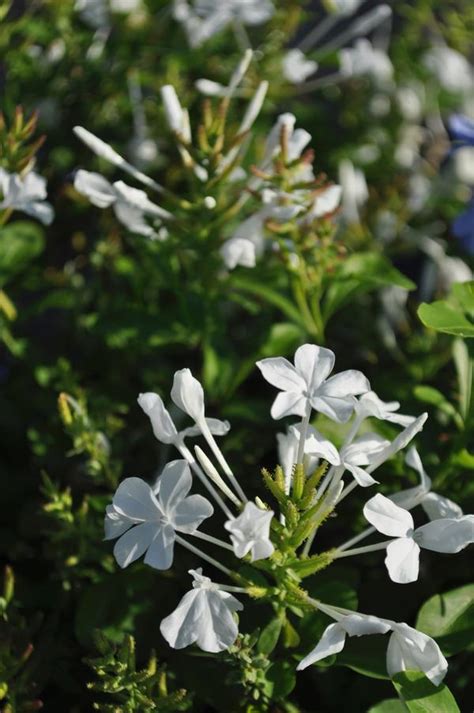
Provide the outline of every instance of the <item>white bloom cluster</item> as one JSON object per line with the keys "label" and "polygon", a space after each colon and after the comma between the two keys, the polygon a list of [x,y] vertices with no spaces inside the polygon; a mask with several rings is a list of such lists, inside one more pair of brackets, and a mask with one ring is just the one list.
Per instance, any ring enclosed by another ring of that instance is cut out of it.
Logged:
{"label": "white bloom cluster", "polygon": [[240,27],[246,25],[259,25],[271,18],[275,9],[272,0],[195,0],[191,2],[184,0],[174,0],[174,18],[181,23],[191,47],[197,47],[201,45],[213,36],[229,25]]}
{"label": "white bloom cluster", "polygon": [[[244,608],[233,594],[252,594],[252,583],[190,542],[193,537],[252,562],[272,560],[265,572],[271,577],[278,568],[279,558],[274,554],[287,531],[283,515],[278,524],[273,512],[258,498],[251,503],[213,437],[227,434],[229,423],[205,417],[204,389],[188,368],[176,372],[170,396],[176,406],[192,418],[194,424],[179,432],[158,393],[142,393],[137,401],[150,420],[154,435],[162,443],[174,445],[183,459],[168,463],[152,488],[140,478],[127,478],[120,484],[105,515],[105,539],[116,539],[114,554],[120,566],[125,567],[143,555],[145,563],[161,571],[172,566],[175,543],[183,546],[242,586],[213,583],[200,569],[189,571],[193,578],[192,590],[185,594],[175,610],[161,622],[160,630],[170,646],[179,649],[194,643],[207,652],[220,652],[232,646],[239,634],[235,613]],[[306,540],[299,562],[306,562],[318,526],[356,486],[372,487],[378,482],[372,475],[382,464],[406,447],[423,426],[428,415],[424,414],[416,418],[399,413],[399,402],[383,402],[371,389],[368,380],[359,370],[347,370],[334,375],[335,355],[331,350],[306,343],[296,351],[293,364],[283,357],[264,359],[256,363],[265,379],[279,390],[270,412],[275,420],[294,415],[302,419],[278,437],[284,484],[283,498],[299,502],[295,493],[298,477],[310,482],[319,472],[309,506],[316,525],[302,539],[299,546]],[[458,552],[474,541],[474,515],[464,515],[455,503],[431,491],[431,482],[424,470],[418,452],[412,446],[405,461],[420,474],[421,484],[387,497],[379,493],[367,501],[363,512],[371,527],[327,553],[330,560],[386,549],[386,567],[393,582],[406,583],[417,579],[420,548],[445,553]],[[299,589],[304,606],[318,610],[333,619],[314,649],[301,660],[298,670],[343,649],[346,637],[390,633],[387,651],[387,670],[390,676],[410,668],[422,671],[437,686],[447,672],[447,663],[435,641],[404,623],[362,614],[315,600]],[[225,516],[224,529],[229,533],[230,543],[200,531],[201,524],[215,512],[209,500],[198,494],[189,495],[194,474],[201,482]],[[339,424],[347,424],[346,438],[339,449],[309,423],[313,410]],[[372,432],[358,433],[367,419],[383,420],[401,427],[399,435],[391,442]],[[197,445],[192,454],[185,440],[202,435],[218,465]],[[362,548],[352,546],[377,531],[391,538]],[[431,521],[416,528],[410,510],[421,505]],[[271,599],[273,588],[264,589],[257,595]],[[353,480],[344,488],[343,476],[347,472]]]}
{"label": "white bloom cluster", "polygon": [[[258,192],[263,206],[241,223],[221,248],[222,257],[228,269],[233,269],[238,265],[246,267],[255,267],[257,258],[263,254],[265,247],[265,226],[267,221],[282,223],[292,220],[301,225],[307,224],[318,218],[329,216],[337,210],[341,197],[341,187],[337,185],[318,185],[310,160],[310,154],[305,153],[311,138],[309,132],[300,128],[295,128],[296,118],[293,114],[285,113],[278,117],[267,138],[263,159],[257,170],[259,176],[250,180],[248,188],[254,194]],[[288,167],[287,184],[284,190],[275,188],[272,179],[276,171],[277,164],[283,160]]]}
{"label": "white bloom cluster", "polygon": [[32,170],[24,175],[14,173],[10,173],[0,167],[0,210],[8,209],[23,212],[39,220],[46,225],[50,224],[54,217],[54,211],[51,205],[45,200],[47,196],[46,185],[46,180]]}

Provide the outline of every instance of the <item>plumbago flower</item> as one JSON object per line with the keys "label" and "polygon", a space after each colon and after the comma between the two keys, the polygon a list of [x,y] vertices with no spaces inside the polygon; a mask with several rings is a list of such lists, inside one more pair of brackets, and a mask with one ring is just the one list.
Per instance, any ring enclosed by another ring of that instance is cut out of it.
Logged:
{"label": "plumbago flower", "polygon": [[[250,144],[252,127],[262,107],[269,84],[262,80],[255,90],[250,89],[250,100],[237,128],[229,129],[228,115],[232,98],[240,92],[240,87],[254,55],[250,50],[245,52],[226,86],[221,88],[220,99],[216,107],[203,105],[203,121],[193,130],[187,109],[182,106],[173,86],[167,84],[160,89],[166,123],[176,143],[176,147],[192,187],[189,199],[174,194],[121,156],[113,147],[81,126],[74,127],[75,134],[97,156],[126,174],[148,191],[118,181],[110,181],[99,173],[79,170],[75,174],[75,189],[97,207],[104,209],[112,207],[119,221],[130,231],[151,238],[164,238],[172,232],[173,238],[187,248],[195,248],[196,224],[200,221],[200,236],[208,235],[211,249],[217,253],[220,243],[220,230],[215,225],[229,211],[236,212],[243,194],[242,180],[233,180]],[[222,254],[226,265],[237,259],[224,250]],[[158,196],[159,204],[147,196],[149,191]],[[238,261],[250,263],[253,258],[241,256]]]}
{"label": "plumbago flower", "polygon": [[0,210],[14,210],[23,212],[39,220],[47,226],[53,221],[54,213],[52,206],[45,200],[47,196],[46,185],[46,180],[32,170],[24,175],[16,173],[10,173],[0,167]]}
{"label": "plumbago flower", "polygon": [[[172,402],[193,420],[193,425],[178,431],[159,394],[140,394],[137,401],[149,419],[156,439],[177,449],[182,459],[167,464],[153,487],[139,478],[127,478],[120,484],[105,517],[106,539],[117,539],[114,555],[122,568],[145,554],[144,562],[158,570],[171,567],[176,543],[230,579],[230,583],[217,583],[199,569],[189,570],[193,578],[192,588],[161,623],[160,631],[171,647],[180,649],[193,644],[212,654],[231,649],[239,638],[237,613],[244,608],[236,593],[273,606],[280,620],[298,628],[297,618],[315,611],[333,620],[310,651],[301,651],[298,671],[343,649],[347,636],[389,635],[386,658],[388,675],[414,669],[423,672],[434,685],[439,685],[447,672],[447,662],[434,640],[404,623],[349,610],[309,597],[303,580],[341,558],[387,549],[386,561],[391,577],[398,582],[412,582],[418,574],[419,548],[440,552],[456,553],[473,541],[474,515],[464,515],[451,501],[436,495],[436,512],[428,506],[431,522],[416,527],[408,509],[429,501],[431,483],[414,448],[409,450],[406,462],[420,474],[422,484],[388,498],[377,492],[364,506],[364,515],[372,526],[345,543],[325,551],[310,552],[316,535],[345,497],[357,486],[376,488],[373,472],[406,447],[423,427],[427,414],[415,418],[398,414],[399,403],[382,401],[370,388],[369,382],[360,371],[350,370],[331,376],[336,356],[329,349],[305,343],[295,354],[294,365],[282,358],[262,360],[257,364],[266,380],[281,391],[272,410],[273,418],[295,415],[300,418],[278,437],[281,464],[272,472],[263,468],[262,477],[268,493],[251,501],[214,438],[229,431],[228,423],[206,417],[204,389],[188,368],[176,371],[171,391]],[[310,424],[313,412],[319,414],[318,425],[325,418],[336,423],[346,423],[339,448]],[[392,441],[365,431],[367,418],[373,423],[382,420],[401,430]],[[201,526],[214,512],[214,504],[227,540],[203,532]],[[378,530],[392,539],[363,547],[352,546]],[[199,494],[189,495],[195,476],[215,503]],[[223,553],[224,561],[193,544],[196,540]],[[206,446],[187,447],[188,438],[201,436]],[[345,473],[351,476],[350,484],[344,486]],[[253,567],[257,571],[255,580],[248,571]],[[404,507],[394,502],[397,496]]]}

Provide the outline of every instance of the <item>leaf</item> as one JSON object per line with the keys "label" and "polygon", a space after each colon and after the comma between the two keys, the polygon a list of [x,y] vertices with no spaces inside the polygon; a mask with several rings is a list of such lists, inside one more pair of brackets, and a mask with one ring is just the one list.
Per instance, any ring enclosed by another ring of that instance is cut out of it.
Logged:
{"label": "leaf", "polygon": [[438,389],[424,385],[414,387],[414,394],[417,399],[425,403],[427,403],[436,407],[442,412],[451,417],[456,417],[457,413],[456,409],[454,407]]}
{"label": "leaf", "polygon": [[444,653],[449,656],[465,649],[474,640],[474,584],[470,584],[442,594],[437,594],[425,602],[418,613],[416,627],[430,636],[436,638]]}
{"label": "leaf", "polygon": [[255,281],[254,279],[234,274],[231,279],[231,285],[238,289],[243,290],[263,299],[278,308],[295,323],[304,328],[304,322],[297,307],[286,297],[278,291],[268,286],[268,283]]}
{"label": "leaf", "polygon": [[463,309],[464,312],[468,314],[472,318],[474,318],[474,280],[469,282],[461,283],[455,283],[452,287],[452,293]]}
{"label": "leaf", "polygon": [[474,380],[474,359],[471,354],[465,341],[459,338],[453,342],[453,357],[456,369],[458,381],[461,413],[465,422],[467,422],[469,418],[473,403],[472,396]]}
{"label": "leaf", "polygon": [[386,656],[387,642],[384,636],[374,636],[360,638],[354,637],[347,639],[343,651],[337,655],[336,664],[346,666],[370,678],[383,679],[389,679],[386,669]]}
{"label": "leaf", "polygon": [[432,684],[420,671],[406,671],[395,675],[392,682],[398,694],[410,713],[460,713],[460,710],[450,690],[443,684],[437,687]]}
{"label": "leaf", "polygon": [[474,324],[468,321],[459,309],[452,306],[445,301],[439,300],[430,304],[422,303],[418,309],[418,316],[424,325],[441,332],[465,338],[474,337]]}
{"label": "leaf", "polygon": [[273,684],[273,699],[277,701],[283,699],[290,694],[296,684],[296,675],[294,663],[286,661],[278,661],[271,665],[266,675],[267,680]]}
{"label": "leaf", "polygon": [[294,352],[297,347],[301,344],[304,334],[298,326],[289,322],[280,322],[272,325],[263,344],[260,349],[260,358],[267,357],[271,357],[279,355],[283,356]]}
{"label": "leaf", "polygon": [[366,713],[406,713],[408,709],[399,699],[387,699],[382,701],[369,709]]}
{"label": "leaf", "polygon": [[340,270],[331,279],[331,283],[326,293],[323,310],[324,321],[327,321],[331,315],[356,295],[366,293],[378,288],[391,285],[400,287],[407,290],[415,290],[415,284],[396,269],[383,255],[373,252],[362,252],[350,256],[343,264]]}
{"label": "leaf", "polygon": [[283,621],[282,617],[275,617],[265,626],[260,635],[257,646],[258,651],[263,654],[268,655],[273,651],[277,644],[282,629]]}
{"label": "leaf", "polygon": [[42,229],[38,224],[27,221],[16,221],[0,229],[0,285],[4,284],[21,271],[44,249],[44,233]]}

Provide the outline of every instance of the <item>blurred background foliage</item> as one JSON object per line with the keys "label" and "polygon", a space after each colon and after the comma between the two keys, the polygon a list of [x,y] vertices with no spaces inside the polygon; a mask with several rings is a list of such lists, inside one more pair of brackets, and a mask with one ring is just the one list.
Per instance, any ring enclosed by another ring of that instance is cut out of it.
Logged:
{"label": "blurred background foliage", "polygon": [[[0,610],[0,700],[10,713],[40,709],[66,711],[109,710],[113,711],[238,710],[341,711],[350,699],[353,711],[365,711],[394,693],[378,669],[380,653],[348,645],[339,666],[314,668],[296,681],[277,654],[280,668],[270,671],[253,641],[221,661],[191,652],[178,655],[164,644],[157,625],[183,591],[183,574],[195,561],[185,551],[173,572],[157,573],[140,565],[119,573],[109,547],[102,542],[103,514],[118,481],[129,474],[152,478],[168,457],[167,449],[154,442],[135,400],[140,391],[168,392],[174,369],[189,366],[204,381],[210,414],[231,420],[232,429],[223,446],[249,492],[258,493],[260,467],[276,465],[275,426],[268,417],[269,394],[251,365],[262,356],[289,354],[312,335],[285,308],[289,285],[272,265],[260,265],[256,277],[242,269],[216,285],[202,279],[214,257],[202,249],[193,270],[184,275],[171,244],[128,234],[109,212],[93,208],[72,187],[77,166],[113,172],[76,140],[71,127],[82,124],[179,195],[184,179],[158,97],[161,85],[171,82],[197,122],[203,100],[193,83],[203,77],[226,83],[243,50],[232,33],[226,29],[198,48],[191,48],[165,0],[143,0],[140,12],[113,14],[106,30],[91,28],[69,0],[4,1],[0,6],[1,167],[18,172],[36,155],[36,169],[48,180],[48,197],[57,215],[48,229],[17,215],[0,229],[0,478],[2,486],[1,555],[7,564]],[[431,413],[418,446],[436,490],[458,501],[467,513],[474,510],[473,470],[472,341],[417,312],[420,302],[447,299],[473,324],[472,301],[464,309],[448,291],[440,271],[426,288],[427,253],[421,246],[426,237],[443,240],[449,256],[473,262],[452,236],[449,225],[464,203],[467,190],[453,180],[446,121],[460,106],[460,97],[435,83],[420,59],[437,39],[468,56],[472,51],[474,11],[471,0],[397,2],[389,51],[398,87],[421,86],[419,105],[409,120],[396,95],[360,77],[304,92],[282,79],[280,65],[284,51],[327,13],[322,3],[278,2],[276,14],[263,26],[246,28],[257,57],[250,70],[250,84],[267,78],[271,85],[245,161],[247,170],[256,160],[277,114],[291,110],[312,136],[316,170],[336,182],[341,162],[348,158],[364,170],[369,189],[358,220],[341,227],[338,239],[353,260],[340,282],[355,279],[356,288],[340,292],[340,309],[327,324],[325,342],[337,353],[339,369],[362,368],[383,400],[401,400],[403,413]],[[443,564],[427,556],[422,578],[406,593],[380,575],[370,555],[357,567],[335,567],[317,581],[346,602],[359,600],[362,610],[414,622],[421,605],[434,595],[473,581],[468,552]],[[472,639],[451,663],[447,681],[463,711],[473,706],[468,677],[473,665]],[[347,521],[360,525],[363,494],[347,503],[332,531],[347,537]],[[414,163],[430,183],[429,197],[420,209],[412,207]],[[387,493],[415,479],[398,460],[387,466]],[[407,125],[415,127],[414,159],[400,162],[398,154]],[[384,286],[414,284],[403,310],[395,314],[396,294],[383,291]],[[266,624],[272,615],[249,609],[243,618],[245,630]],[[314,639],[322,628],[317,620],[306,622],[299,634]],[[383,253],[399,271],[386,276],[374,256]],[[335,58],[330,52],[321,59],[323,75],[331,73]],[[229,121],[237,123],[243,104],[237,99]],[[353,667],[373,677],[369,682],[353,673]]]}

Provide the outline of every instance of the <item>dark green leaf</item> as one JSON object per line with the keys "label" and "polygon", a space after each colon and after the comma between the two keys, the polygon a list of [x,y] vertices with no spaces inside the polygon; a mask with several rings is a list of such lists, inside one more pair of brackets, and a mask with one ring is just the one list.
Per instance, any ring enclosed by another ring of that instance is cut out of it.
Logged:
{"label": "dark green leaf", "polygon": [[268,655],[273,651],[277,644],[282,629],[283,621],[281,617],[275,617],[265,626],[260,635],[257,646],[258,651],[263,654]]}
{"label": "dark green leaf", "polygon": [[4,284],[27,266],[37,255],[41,253],[44,247],[44,234],[42,228],[36,223],[24,221],[16,221],[4,227],[0,228],[0,285]]}
{"label": "dark green leaf", "polygon": [[407,671],[395,675],[393,679],[393,684],[398,694],[410,713],[460,713],[460,710],[450,690],[443,684],[437,687],[432,684],[420,671]]}
{"label": "dark green leaf", "polygon": [[406,713],[408,709],[399,699],[388,699],[383,701],[382,701],[369,709],[368,713]]}
{"label": "dark green leaf", "polygon": [[416,624],[416,628],[435,638],[446,655],[452,655],[466,648],[474,639],[474,583],[432,597],[424,603],[419,612]]}

